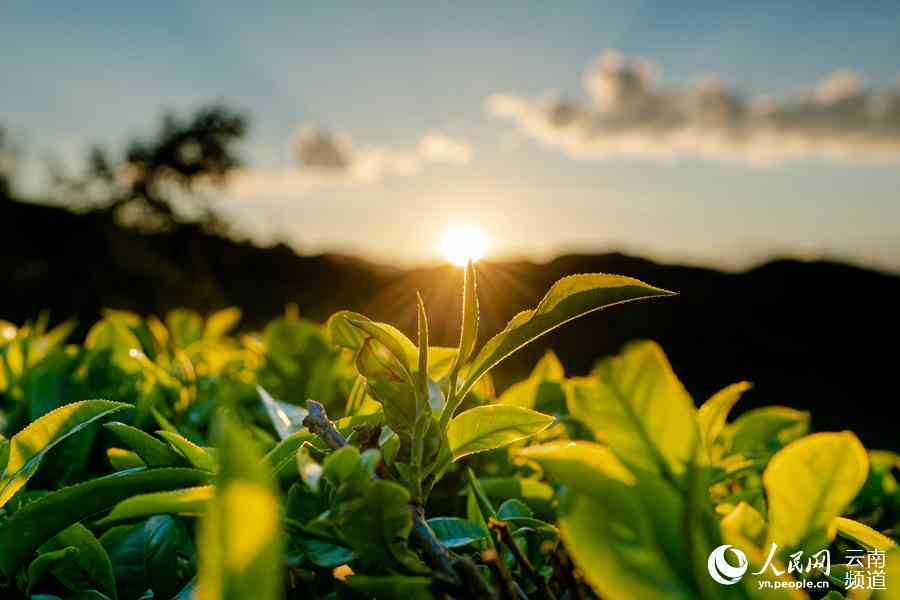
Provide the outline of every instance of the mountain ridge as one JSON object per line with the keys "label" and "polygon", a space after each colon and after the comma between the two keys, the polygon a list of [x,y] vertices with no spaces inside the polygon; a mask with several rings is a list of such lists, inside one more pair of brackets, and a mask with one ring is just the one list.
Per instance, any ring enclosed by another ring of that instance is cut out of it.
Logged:
{"label": "mountain ridge", "polygon": [[[829,261],[774,260],[741,272],[725,272],[703,267],[672,265],[615,252],[603,254],[566,254],[541,264],[523,260],[479,263],[483,339],[501,329],[517,311],[534,306],[554,280],[580,271],[624,274],[678,292],[678,296],[599,311],[551,333],[508,360],[496,374],[500,388],[527,371],[546,349],[553,348],[573,375],[588,372],[595,360],[637,337],[658,340],[698,405],[720,387],[746,378],[756,385],[736,411],[774,402],[812,411],[817,429],[854,428],[869,446],[899,449],[891,417],[890,376],[896,367],[891,346],[899,333],[896,309],[900,304],[900,276]],[[243,328],[254,329],[283,312],[286,303],[297,303],[302,316],[321,321],[337,309],[348,308],[394,323],[411,335],[415,330],[415,292],[420,289],[428,307],[434,343],[456,344],[461,270],[444,264],[405,269],[337,253],[301,257],[283,243],[266,249],[209,233],[196,226],[182,226],[171,233],[144,234],[117,226],[104,213],[83,213],[0,198],[0,273],[4,273],[0,318],[22,323],[47,308],[55,321],[72,316],[79,320],[78,338],[106,307],[160,314],[179,305],[205,312],[233,304],[244,309]]]}

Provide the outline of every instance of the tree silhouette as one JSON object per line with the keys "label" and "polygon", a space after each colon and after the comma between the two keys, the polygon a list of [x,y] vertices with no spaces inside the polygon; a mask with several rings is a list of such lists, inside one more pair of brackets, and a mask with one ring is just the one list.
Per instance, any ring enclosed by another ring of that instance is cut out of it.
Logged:
{"label": "tree silhouette", "polygon": [[15,173],[18,156],[18,149],[13,142],[10,136],[3,127],[0,127],[0,199],[12,198],[12,181]]}
{"label": "tree silhouette", "polygon": [[208,207],[198,207],[197,203],[203,200],[197,189],[202,186],[221,186],[230,170],[242,165],[233,146],[246,134],[247,125],[245,116],[223,105],[211,105],[198,110],[190,119],[184,119],[173,113],[166,114],[156,135],[148,139],[136,139],[131,142],[120,159],[111,159],[103,149],[96,147],[91,150],[86,174],[76,180],[63,182],[64,193],[80,195],[79,200],[111,214],[120,222],[148,230],[171,229],[185,220],[185,213],[201,213],[195,219],[214,229],[221,228],[222,224]]}

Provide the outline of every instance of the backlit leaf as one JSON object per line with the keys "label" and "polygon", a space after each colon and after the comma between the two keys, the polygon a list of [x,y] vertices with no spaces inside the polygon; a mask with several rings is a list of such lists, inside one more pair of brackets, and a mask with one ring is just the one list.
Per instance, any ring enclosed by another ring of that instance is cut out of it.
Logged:
{"label": "backlit leaf", "polygon": [[186,462],[182,456],[165,443],[145,432],[132,426],[117,422],[107,423],[103,426],[110,431],[125,445],[141,457],[144,463],[151,467],[178,466],[186,465]]}
{"label": "backlit leaf", "polygon": [[210,452],[188,440],[184,437],[176,433],[163,430],[155,432],[165,440],[186,458],[188,462],[196,468],[214,472],[218,466],[215,459]]}
{"label": "backlit leaf", "polygon": [[70,436],[80,431],[89,425],[116,412],[131,407],[127,404],[102,400],[87,400],[66,405],[48,413],[28,425],[9,440],[9,452],[6,468],[0,479],[0,508],[18,491],[22,488],[36,471],[42,460],[51,449]]}
{"label": "backlit leaf", "polygon": [[454,460],[475,453],[495,449],[529,437],[549,427],[554,421],[554,417],[521,407],[504,405],[487,405],[473,408],[458,415],[450,422],[447,432],[447,436]]}
{"label": "backlit leaf", "polygon": [[834,523],[838,534],[859,544],[863,547],[869,550],[876,550],[886,551],[897,546],[892,539],[864,524],[854,520],[842,517],[837,517]]}
{"label": "backlit leaf", "polygon": [[655,342],[644,341],[629,343],[621,354],[601,362],[595,369],[593,377],[571,379],[566,384],[566,397],[570,414],[588,426],[598,438],[608,444],[622,461],[631,466],[664,475],[671,480],[677,479],[693,459],[699,446],[699,434],[692,400],[673,372],[663,352]]}
{"label": "backlit leaf", "polygon": [[197,486],[183,489],[134,495],[116,504],[111,513],[99,522],[105,524],[117,521],[129,520],[163,514],[177,514],[191,516],[201,516],[204,512],[208,501],[212,498],[213,486]]}
{"label": "backlit leaf", "polygon": [[509,355],[528,343],[565,323],[578,317],[606,307],[638,299],[673,295],[669,291],[650,286],[630,277],[602,274],[581,274],[562,278],[553,285],[535,309],[521,312],[510,321],[505,329],[490,339],[472,361],[472,365],[464,385],[460,392],[461,399],[477,380]]}
{"label": "backlit leaf", "polygon": [[222,420],[218,446],[221,464],[213,497],[201,522],[199,535],[200,565],[197,594],[198,600],[235,600],[248,598],[271,600],[281,597],[282,557],[281,539],[279,533],[279,507],[271,477],[261,462],[261,457],[254,445],[231,420]]}
{"label": "backlit leaf", "polygon": [[752,387],[748,382],[740,382],[729,386],[716,393],[699,408],[697,415],[702,439],[707,446],[711,446],[724,428],[730,411],[744,393]]}
{"label": "backlit leaf", "polygon": [[868,469],[868,456],[856,436],[850,432],[813,434],[789,444],[772,458],[763,475],[763,482],[769,506],[769,523],[768,540],[778,544],[784,552],[798,550],[815,551],[828,545],[828,529],[834,518],[842,513],[860,490],[866,478]]}

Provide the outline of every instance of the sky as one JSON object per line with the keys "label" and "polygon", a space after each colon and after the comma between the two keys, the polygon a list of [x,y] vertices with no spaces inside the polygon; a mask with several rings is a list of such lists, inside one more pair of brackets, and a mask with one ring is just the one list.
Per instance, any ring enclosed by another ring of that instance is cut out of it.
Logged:
{"label": "sky", "polygon": [[228,2],[72,3],[10,0],[0,8],[0,121],[26,150],[21,186],[39,189],[48,156],[75,171],[93,143],[115,150],[136,134],[150,134],[167,108],[186,113],[217,99],[247,112],[251,131],[239,150],[246,164],[212,200],[241,233],[260,243],[285,241],[301,252],[341,251],[408,265],[441,259],[441,241],[449,230],[472,227],[484,233],[491,257],[546,260],[559,253],[622,250],[661,260],[741,269],[776,255],[836,258],[900,273],[900,3],[894,2],[428,2],[232,3]]}

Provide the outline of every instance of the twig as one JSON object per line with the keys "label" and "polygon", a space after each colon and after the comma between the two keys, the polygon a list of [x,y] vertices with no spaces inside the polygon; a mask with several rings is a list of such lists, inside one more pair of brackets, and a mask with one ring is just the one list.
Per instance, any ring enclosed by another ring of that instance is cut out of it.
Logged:
{"label": "twig", "polygon": [[499,537],[499,541],[510,549],[516,561],[536,586],[541,596],[544,600],[556,600],[555,596],[544,578],[536,569],[529,559],[522,550],[514,538],[506,522],[501,520],[490,517],[488,525],[491,530],[497,531]]}
{"label": "twig", "polygon": [[411,534],[417,544],[423,551],[431,567],[445,574],[451,575],[455,578],[456,574],[453,565],[452,559],[446,547],[441,544],[425,519],[423,506],[415,504],[409,504],[413,521],[413,528]]}
{"label": "twig", "polygon": [[461,580],[469,598],[476,598],[488,600],[496,600],[497,596],[493,589],[491,588],[482,576],[474,562],[468,557],[463,556],[455,559],[453,565]]}
{"label": "twig", "polygon": [[307,400],[308,415],[303,420],[303,425],[307,427],[310,431],[318,435],[331,448],[336,450],[347,445],[347,441],[328,418],[323,405],[317,401],[311,400]]}
{"label": "twig", "polygon": [[488,549],[481,552],[482,561],[491,569],[500,592],[500,598],[503,600],[528,600],[527,597],[513,579],[503,560],[495,550]]}
{"label": "twig", "polygon": [[[458,573],[448,550],[437,538],[425,519],[424,510],[421,506],[414,504],[409,505],[413,523],[413,527],[410,535],[412,540],[423,552],[429,565],[441,574],[443,579],[455,583],[454,587],[466,591],[460,583],[464,578],[463,573]],[[347,445],[347,441],[328,418],[324,407],[319,403],[313,400],[308,400],[307,405],[309,413],[304,419],[303,424],[312,432],[320,436],[327,445],[335,450],[339,449]],[[379,468],[375,470],[381,479],[391,479],[390,474],[384,467],[384,463],[380,461]]]}
{"label": "twig", "polygon": [[583,588],[579,584],[574,574],[574,571],[564,548],[560,542],[555,552],[552,553],[551,558],[554,570],[557,578],[564,582],[569,593],[568,596],[571,600],[585,600],[586,598]]}

